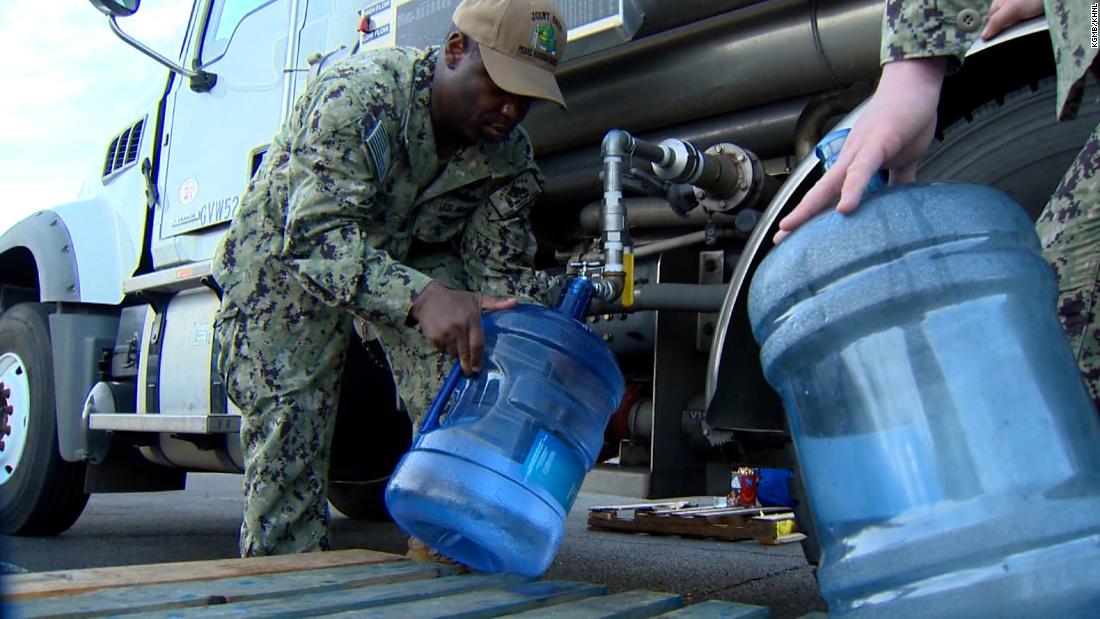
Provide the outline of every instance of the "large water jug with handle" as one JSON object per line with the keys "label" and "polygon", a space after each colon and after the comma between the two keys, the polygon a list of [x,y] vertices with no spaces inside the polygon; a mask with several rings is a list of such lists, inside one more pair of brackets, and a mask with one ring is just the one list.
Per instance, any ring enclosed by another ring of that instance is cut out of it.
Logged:
{"label": "large water jug with handle", "polygon": [[554,309],[522,304],[513,309],[487,313],[482,318],[485,335],[484,366],[476,376],[465,378],[456,364],[425,416],[411,450],[400,461],[386,489],[385,500],[393,519],[407,532],[444,555],[482,572],[508,572],[537,577],[548,568],[562,541],[565,520],[587,471],[594,465],[609,418],[622,398],[624,382],[615,357],[607,345],[580,321],[592,295],[592,284],[584,278],[571,278]]}

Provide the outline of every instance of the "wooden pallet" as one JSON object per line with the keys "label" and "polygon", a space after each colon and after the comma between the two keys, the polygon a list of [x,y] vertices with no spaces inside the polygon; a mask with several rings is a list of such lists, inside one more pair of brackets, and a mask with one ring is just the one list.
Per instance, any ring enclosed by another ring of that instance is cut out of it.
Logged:
{"label": "wooden pallet", "polygon": [[142,617],[250,617],[354,616],[407,618],[426,617],[495,617],[499,616],[576,618],[603,617],[645,617],[766,619],[771,613],[764,607],[712,601],[685,607],[680,595],[643,591],[608,594],[606,587],[582,582],[539,580],[510,575],[456,574],[446,566],[411,561],[401,556],[365,550],[351,550],[276,557],[190,562],[0,576],[0,616],[25,617],[79,617],[138,614]]}
{"label": "wooden pallet", "polygon": [[589,511],[588,525],[590,529],[651,534],[709,538],[734,541],[754,539],[761,543],[770,545],[800,541],[806,537],[797,531],[794,514],[788,508],[774,507],[717,507],[699,506],[687,501],[592,507]]}

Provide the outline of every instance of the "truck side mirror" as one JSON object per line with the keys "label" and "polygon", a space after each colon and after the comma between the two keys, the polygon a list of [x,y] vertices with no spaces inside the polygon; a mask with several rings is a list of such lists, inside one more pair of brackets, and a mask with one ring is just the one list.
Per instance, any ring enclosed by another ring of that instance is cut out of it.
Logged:
{"label": "truck side mirror", "polygon": [[140,0],[90,0],[91,4],[100,11],[107,15],[122,17],[128,16],[137,12],[140,4]]}
{"label": "truck side mirror", "polygon": [[208,92],[216,85],[217,75],[202,70],[196,63],[195,69],[190,70],[160,54],[121,30],[117,23],[117,17],[124,17],[136,13],[140,4],[140,0],[89,0],[98,10],[106,15],[112,31],[126,43],[173,72],[190,79],[190,88],[196,92]]}

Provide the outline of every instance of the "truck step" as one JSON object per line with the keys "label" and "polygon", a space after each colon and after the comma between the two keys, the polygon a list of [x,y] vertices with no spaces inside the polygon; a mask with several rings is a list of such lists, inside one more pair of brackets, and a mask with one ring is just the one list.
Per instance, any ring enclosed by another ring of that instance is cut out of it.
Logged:
{"label": "truck step", "polygon": [[177,292],[203,286],[212,273],[212,260],[199,262],[146,274],[130,278],[123,281],[122,287],[124,295],[139,292]]}
{"label": "truck step", "polygon": [[186,562],[10,575],[0,576],[1,609],[19,617],[64,617],[139,614],[143,617],[236,616],[261,617],[292,617],[330,615],[385,617],[496,617],[501,616],[579,618],[604,617],[631,618],[666,616],[670,617],[764,619],[771,615],[766,607],[714,601],[687,607],[680,595],[645,591],[627,591],[609,595],[606,586],[574,581],[540,580],[501,574],[456,574],[444,565],[411,561],[402,556],[367,550],[347,550],[284,556]]}
{"label": "truck step", "polygon": [[88,416],[90,430],[141,432],[157,432],[191,434],[223,434],[239,432],[240,427],[240,416],[231,414],[215,415],[144,414],[122,413],[96,413]]}

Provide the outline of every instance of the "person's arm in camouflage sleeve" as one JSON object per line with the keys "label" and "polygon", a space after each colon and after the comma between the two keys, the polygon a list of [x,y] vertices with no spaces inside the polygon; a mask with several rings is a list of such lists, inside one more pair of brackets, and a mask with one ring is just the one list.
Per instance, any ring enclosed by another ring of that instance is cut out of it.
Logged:
{"label": "person's arm in camouflage sleeve", "polygon": [[374,249],[369,243],[368,227],[380,217],[374,197],[376,193],[375,174],[365,145],[367,134],[381,118],[370,113],[372,109],[384,115],[384,106],[362,100],[349,80],[338,78],[322,79],[313,85],[314,92],[305,108],[295,111],[301,127],[294,139],[288,171],[290,192],[282,257],[291,267],[307,291],[331,306],[345,309],[369,321],[381,321],[386,324],[404,325],[418,293],[431,282],[429,277],[394,260],[385,252]]}
{"label": "person's arm in camouflage sleeve", "polygon": [[[481,310],[512,307],[515,301],[490,298],[481,294],[450,290],[370,245],[368,227],[385,214],[377,212],[375,174],[367,155],[367,138],[387,106],[378,101],[364,102],[347,80],[331,77],[318,84],[310,105],[301,111],[301,127],[293,145],[289,170],[291,192],[282,257],[290,264],[305,289],[329,305],[342,308],[368,321],[378,321],[400,327],[419,328],[436,348],[458,358],[468,375],[479,370],[483,340],[479,319]],[[372,92],[385,90],[377,86]]]}
{"label": "person's arm in camouflage sleeve", "polygon": [[882,64],[904,60],[937,57],[949,57],[959,64],[968,50],[978,38],[980,26],[988,18],[989,0],[887,0],[884,14],[880,58]]}
{"label": "person's arm in camouflage sleeve", "polygon": [[[541,193],[542,177],[536,167],[531,166],[491,192],[486,203],[476,209],[463,234],[461,253],[470,288],[490,294],[515,298],[525,301],[551,305],[558,300],[551,297],[556,288],[554,279],[534,269],[536,242],[529,220],[530,210]],[[530,149],[529,145],[524,140],[524,147]]]}
{"label": "person's arm in camouflage sleeve", "polygon": [[889,170],[889,185],[914,181],[918,163],[931,143],[937,120],[937,110],[943,79],[951,63],[959,62],[978,36],[977,24],[960,27],[959,21],[964,9],[971,9],[970,18],[985,21],[987,2],[978,0],[888,0],[884,14],[881,59],[884,68],[876,91],[852,129],[836,162],[781,222],[773,240],[777,242],[829,205],[838,194],[837,210],[846,214],[856,209],[872,176],[881,169]]}

